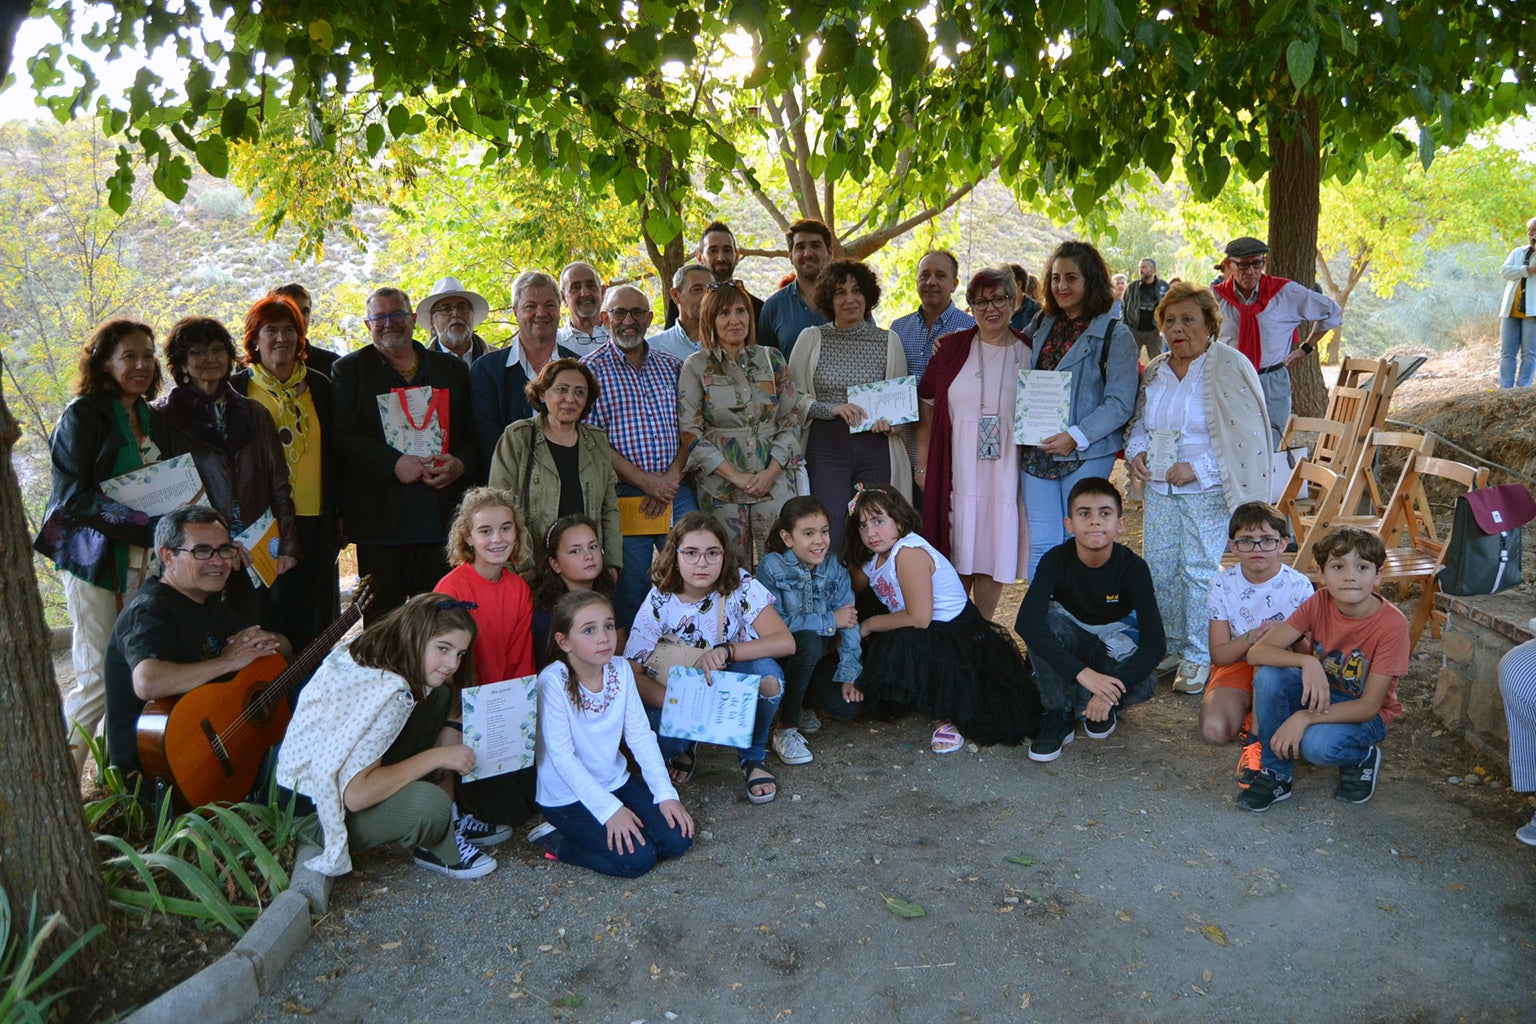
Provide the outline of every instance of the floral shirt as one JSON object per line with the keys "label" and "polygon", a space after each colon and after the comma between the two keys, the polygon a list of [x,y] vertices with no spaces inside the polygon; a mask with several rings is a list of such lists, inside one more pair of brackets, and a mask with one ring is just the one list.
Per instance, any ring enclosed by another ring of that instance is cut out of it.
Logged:
{"label": "floral shirt", "polygon": [[[687,602],[680,594],[664,593],[652,587],[637,613],[626,644],[624,655],[630,660],[642,662],[650,656],[661,636],[670,635],[681,643],[698,648],[708,648],[724,642],[745,642],[759,638],[752,625],[763,610],[775,604],[775,599],[759,580],[742,570],[738,587],[723,598],[713,590],[696,603]],[[721,628],[718,601],[725,601],[724,629]]]}
{"label": "floral shirt", "polygon": [[[776,350],[750,344],[735,358],[702,350],[686,360],[679,379],[678,423],[682,444],[688,453],[687,470],[697,476],[701,490],[720,503],[752,503],[763,499],[751,498],[713,472],[726,460],[743,472],[758,473],[774,459],[785,469],[792,469],[799,454],[799,417],[794,386],[783,356]],[[776,484],[792,485],[793,473],[781,473]]]}

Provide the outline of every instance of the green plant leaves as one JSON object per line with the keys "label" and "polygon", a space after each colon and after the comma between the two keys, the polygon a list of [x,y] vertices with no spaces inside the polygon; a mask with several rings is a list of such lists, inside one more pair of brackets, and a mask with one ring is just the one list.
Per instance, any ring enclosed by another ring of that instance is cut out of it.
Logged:
{"label": "green plant leaves", "polygon": [[1286,48],[1286,60],[1288,72],[1292,81],[1297,89],[1303,89],[1312,78],[1317,54],[1317,43],[1312,39],[1298,39],[1290,42]]}

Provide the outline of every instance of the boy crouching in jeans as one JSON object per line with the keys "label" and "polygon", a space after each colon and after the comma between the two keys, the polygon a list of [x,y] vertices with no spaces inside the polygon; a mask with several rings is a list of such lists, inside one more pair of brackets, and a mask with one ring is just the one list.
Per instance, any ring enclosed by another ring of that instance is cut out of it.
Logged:
{"label": "boy crouching in jeans", "polygon": [[[1261,770],[1237,799],[1239,808],[1260,813],[1291,795],[1292,760],[1299,756],[1317,765],[1338,765],[1340,777],[1335,799],[1364,804],[1374,793],[1382,760],[1378,744],[1402,709],[1397,694],[1397,679],[1407,670],[1410,650],[1407,621],[1399,610],[1373,593],[1387,554],[1380,536],[1345,526],[1323,537],[1312,552],[1325,586],[1305,602],[1283,623],[1271,628],[1250,650],[1246,659],[1254,666],[1254,716],[1261,747]],[[1312,654],[1287,649],[1303,635],[1310,637]]]}
{"label": "boy crouching in jeans", "polygon": [[[1254,669],[1245,659],[1253,645],[1288,618],[1315,591],[1312,582],[1302,573],[1280,561],[1290,530],[1286,519],[1273,505],[1255,500],[1236,507],[1228,521],[1229,548],[1239,558],[1239,564],[1220,570],[1212,581],[1208,592],[1209,648],[1213,668],[1200,711],[1200,729],[1207,744],[1224,745],[1241,735],[1243,744],[1238,767],[1239,786],[1246,788],[1260,768],[1260,745],[1251,726]],[[1306,640],[1298,640],[1292,649],[1309,652]]]}

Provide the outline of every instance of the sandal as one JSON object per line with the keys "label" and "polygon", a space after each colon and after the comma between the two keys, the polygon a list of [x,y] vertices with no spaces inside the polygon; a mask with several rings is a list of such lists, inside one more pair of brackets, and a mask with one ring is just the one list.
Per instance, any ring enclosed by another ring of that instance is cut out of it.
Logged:
{"label": "sandal", "polygon": [[964,747],[965,741],[963,736],[952,723],[944,723],[934,730],[932,735],[931,744],[932,751],[937,754],[945,754],[957,752]]}
{"label": "sandal", "polygon": [[691,780],[697,767],[696,750],[697,743],[693,743],[687,750],[676,755],[666,764],[674,786],[685,784]]}
{"label": "sandal", "polygon": [[[745,781],[745,794],[750,803],[757,805],[765,804],[773,801],[777,794],[776,778],[766,767],[763,761],[751,761],[742,765]],[[757,794],[753,792],[754,787],[766,786],[774,787],[766,794]],[[762,773],[755,778],[751,775],[755,770]]]}

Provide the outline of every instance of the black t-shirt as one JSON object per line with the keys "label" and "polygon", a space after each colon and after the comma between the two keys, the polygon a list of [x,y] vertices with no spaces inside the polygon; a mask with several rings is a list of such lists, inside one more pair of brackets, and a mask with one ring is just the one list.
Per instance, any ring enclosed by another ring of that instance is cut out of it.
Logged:
{"label": "black t-shirt", "polygon": [[146,658],[186,665],[218,657],[228,639],[248,625],[219,594],[200,604],[157,578],[146,583],[117,619],[109,639],[105,664],[106,714],[105,731],[109,761],[127,773],[140,771],[137,743],[137,723],[145,703],[133,690],[132,670]]}
{"label": "black t-shirt", "polygon": [[1098,568],[1085,565],[1078,557],[1075,540],[1071,537],[1042,556],[1018,613],[1015,628],[1028,647],[1032,658],[1042,658],[1065,677],[1073,678],[1086,666],[1059,643],[1047,625],[1049,606],[1054,601],[1082,623],[1097,626],[1120,621],[1135,611],[1139,638],[1137,651],[1126,660],[1125,679],[1140,680],[1152,673],[1166,650],[1166,636],[1147,563],[1128,548],[1116,543],[1107,562]]}
{"label": "black t-shirt", "polygon": [[585,513],[579,469],[579,451],[580,441],[570,446],[555,443],[545,438],[560,479],[560,494],[558,512],[560,517]]}

